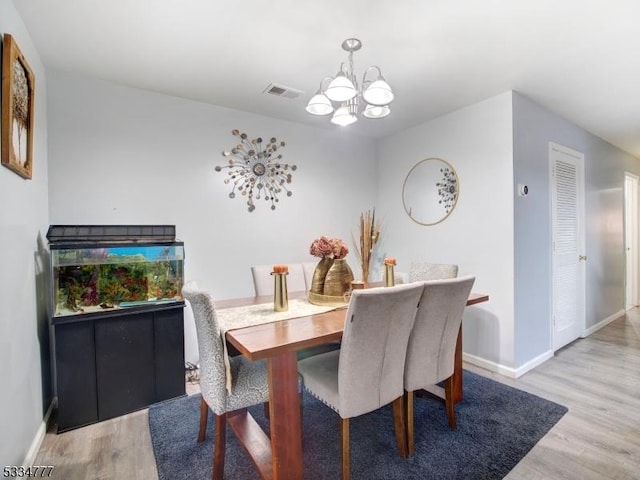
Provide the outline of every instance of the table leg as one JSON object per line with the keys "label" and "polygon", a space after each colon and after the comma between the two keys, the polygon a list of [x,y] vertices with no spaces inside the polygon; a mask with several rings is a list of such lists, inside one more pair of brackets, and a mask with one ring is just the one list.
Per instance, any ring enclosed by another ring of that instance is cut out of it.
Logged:
{"label": "table leg", "polygon": [[463,398],[463,387],[462,356],[462,326],[461,324],[458,334],[455,351],[454,362],[453,385],[453,398],[454,404],[459,403]]}
{"label": "table leg", "polygon": [[298,389],[297,358],[295,352],[287,352],[267,359],[267,367],[270,392],[270,424],[272,455],[272,467],[273,479],[282,480],[303,480],[303,469],[301,431],[300,400]]}

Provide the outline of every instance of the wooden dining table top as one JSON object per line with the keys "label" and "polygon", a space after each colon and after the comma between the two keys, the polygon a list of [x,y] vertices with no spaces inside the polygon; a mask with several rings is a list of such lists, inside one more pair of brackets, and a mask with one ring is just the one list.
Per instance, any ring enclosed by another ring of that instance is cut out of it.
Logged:
{"label": "wooden dining table top", "polygon": [[[346,310],[346,306],[327,312],[236,329],[227,331],[226,338],[239,352],[252,361],[264,359],[288,351],[295,351],[341,339],[343,333]],[[216,309],[220,309],[260,304],[273,302],[273,297],[269,295],[219,301],[215,301]],[[468,306],[488,301],[489,295],[471,292],[467,302]],[[306,298],[306,292],[293,292],[289,294],[289,299]]]}

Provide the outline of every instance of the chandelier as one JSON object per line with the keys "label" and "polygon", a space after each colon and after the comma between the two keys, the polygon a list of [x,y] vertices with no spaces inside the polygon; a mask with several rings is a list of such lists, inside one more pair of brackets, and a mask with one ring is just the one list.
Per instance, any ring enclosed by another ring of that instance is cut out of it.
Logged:
{"label": "chandelier", "polygon": [[[361,114],[367,118],[376,119],[386,117],[390,112],[390,103],[395,99],[391,88],[382,75],[381,69],[376,65],[370,66],[364,71],[361,88],[357,82],[353,67],[353,53],[362,47],[362,42],[355,38],[348,38],[342,44],[343,50],[347,51],[349,56],[349,63],[347,68],[343,62],[335,77],[326,77],[321,81],[319,90],[309,101],[305,109],[309,113],[315,115],[328,115],[334,112],[330,121],[336,125],[347,126],[357,121],[360,107],[361,98],[365,105]],[[335,108],[333,102],[339,106]],[[370,72],[374,73],[367,77]]]}
{"label": "chandelier", "polygon": [[279,201],[278,195],[284,190],[289,198],[293,192],[286,187],[292,182],[292,172],[297,169],[296,165],[291,165],[281,162],[282,154],[278,153],[278,149],[286,146],[284,141],[278,142],[274,136],[264,145],[263,139],[259,137],[250,140],[247,134],[234,129],[231,134],[240,138],[240,142],[230,150],[224,150],[221,154],[229,160],[225,166],[215,166],[215,171],[220,172],[226,168],[228,178],[223,179],[225,184],[231,184],[232,189],[228,196],[232,199],[236,197],[236,189],[242,196],[247,198],[248,211],[253,212],[256,207],[254,200],[263,199],[271,204],[271,210],[275,210],[276,205]]}

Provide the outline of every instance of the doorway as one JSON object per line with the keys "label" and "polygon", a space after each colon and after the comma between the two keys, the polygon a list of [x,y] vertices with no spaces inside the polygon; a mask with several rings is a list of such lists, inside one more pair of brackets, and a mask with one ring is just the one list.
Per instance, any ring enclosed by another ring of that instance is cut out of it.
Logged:
{"label": "doorway", "polygon": [[638,189],[639,177],[631,173],[625,172],[624,185],[624,215],[625,281],[625,311],[638,306]]}
{"label": "doorway", "polygon": [[579,337],[583,333],[585,322],[585,266],[586,260],[584,234],[584,154],[550,142],[549,153],[551,176],[552,257],[552,349],[556,351]]}

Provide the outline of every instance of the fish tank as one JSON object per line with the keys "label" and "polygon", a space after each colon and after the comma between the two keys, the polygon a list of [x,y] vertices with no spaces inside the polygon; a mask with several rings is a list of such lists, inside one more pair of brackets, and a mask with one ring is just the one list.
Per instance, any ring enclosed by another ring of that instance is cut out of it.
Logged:
{"label": "fish tank", "polygon": [[89,314],[183,302],[181,292],[184,281],[184,244],[175,239],[175,226],[51,226],[47,235],[49,241],[52,285],[51,305],[54,317]]}

